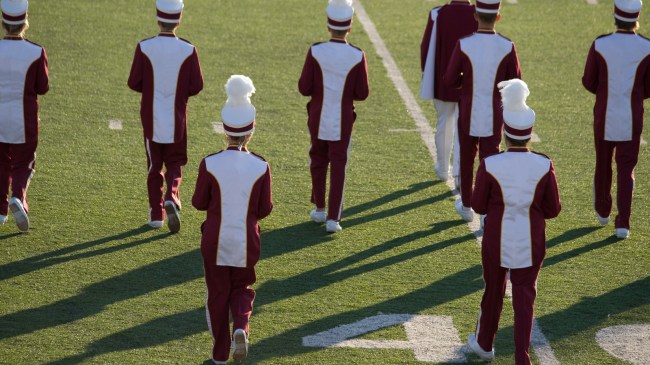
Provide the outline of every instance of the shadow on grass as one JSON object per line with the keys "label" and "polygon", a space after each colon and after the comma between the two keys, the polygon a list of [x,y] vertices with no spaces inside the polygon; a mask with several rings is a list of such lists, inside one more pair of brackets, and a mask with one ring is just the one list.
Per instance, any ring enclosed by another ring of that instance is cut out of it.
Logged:
{"label": "shadow on grass", "polygon": [[[88,286],[79,294],[41,307],[28,309],[8,314],[0,317],[0,340],[31,333],[40,330],[72,322],[98,314],[107,306],[125,300],[133,298],[171,286],[181,284],[202,277],[203,273],[201,265],[202,260],[198,249],[172,257],[164,259],[125,273]],[[168,232],[144,239],[136,241],[130,245],[152,242],[168,236]]]}
{"label": "shadow on grass", "polygon": [[[267,232],[262,232],[262,248],[261,259],[270,258],[333,240],[334,236],[325,232],[324,226],[313,222],[310,220],[305,222]],[[452,193],[445,193],[438,196],[403,205],[361,217],[346,219],[345,217],[362,213],[367,210],[372,209],[433,186],[433,182],[428,181],[410,185],[407,189],[396,191],[379,198],[344,210],[342,225],[347,228],[364,223],[388,217],[443,200]]]}
{"label": "shadow on grass", "polygon": [[118,241],[132,237],[153,230],[146,224],[141,227],[103,238],[69,246],[52,251],[9,263],[0,266],[0,280],[4,280],[22,275],[61,263],[100,255],[114,252],[150,242],[156,239],[162,238],[167,235],[159,235],[154,239],[149,238],[137,240],[132,242],[102,248],[91,251],[87,251],[74,254],[73,253],[109,243],[114,241]]}
{"label": "shadow on grass", "polygon": [[21,235],[22,234],[24,234],[20,232],[15,232],[11,233],[0,235],[0,240],[6,239]]}
{"label": "shadow on grass", "polygon": [[448,221],[434,224],[428,229],[419,231],[378,244],[360,252],[356,253],[336,262],[304,272],[284,280],[271,280],[266,282],[257,289],[258,295],[256,304],[261,311],[264,305],[304,294],[319,289],[346,279],[388,266],[402,262],[443,249],[456,244],[464,242],[473,236],[469,235],[427,245],[416,249],[359,266],[351,267],[358,263],[389,251],[398,247],[407,245],[416,240],[432,235],[461,224],[461,221]]}
{"label": "shadow on grass", "polygon": [[546,248],[551,248],[555,246],[566,242],[571,241],[590,234],[595,231],[603,227],[589,226],[585,226],[587,227],[583,227],[571,229],[547,241]]}

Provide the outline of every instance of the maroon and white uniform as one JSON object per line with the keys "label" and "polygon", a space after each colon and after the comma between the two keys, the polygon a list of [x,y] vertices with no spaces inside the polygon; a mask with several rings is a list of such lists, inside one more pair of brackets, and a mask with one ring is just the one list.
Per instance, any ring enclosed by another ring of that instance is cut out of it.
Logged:
{"label": "maroon and white uniform", "polygon": [[38,103],[38,96],[46,93],[49,89],[48,62],[47,56],[44,48],[20,37],[6,36],[0,43],[0,215],[6,216],[8,212],[8,194],[11,185],[12,195],[22,202],[24,208],[28,213],[27,192],[29,182],[34,173],[35,155],[38,139],[39,120]]}
{"label": "maroon and white uniform", "polygon": [[638,160],[639,148],[643,123],[643,100],[650,97],[650,40],[631,31],[619,31],[615,33],[598,37],[593,43],[589,51],[582,81],[585,88],[596,95],[594,110],[594,131],[596,155],[596,162],[594,182],[595,210],[602,217],[609,217],[612,206],[611,186],[612,182],[612,160],[615,152],[617,171],[617,202],[618,214],[615,221],[616,228],[625,228],[629,229],[634,181],[634,170]]}
{"label": "maroon and white uniform", "polygon": [[485,286],[476,332],[477,340],[483,349],[492,350],[502,308],[508,270],[512,284],[512,291],[514,315],[515,359],[517,364],[529,364],[530,360],[528,352],[532,328],[537,277],[546,253],[545,219],[555,218],[560,212],[561,206],[557,182],[552,161],[546,156],[532,152],[525,148],[510,148],[505,152],[483,159],[477,172],[476,183],[471,206],[478,214],[486,214],[482,244],[482,261]]}
{"label": "maroon and white uniform", "polygon": [[195,208],[207,212],[207,217],[201,228],[202,234],[201,245],[207,289],[206,309],[209,329],[214,339],[213,361],[228,361],[231,342],[231,332],[229,326],[229,311],[233,319],[233,327],[243,329],[249,334],[249,320],[252,313],[255,291],[250,287],[256,280],[254,267],[260,257],[260,229],[257,221],[269,215],[272,210],[271,175],[269,165],[264,159],[245,150],[241,151],[234,147],[206,157],[201,161],[192,203]]}
{"label": "maroon and white uniform", "polygon": [[453,163],[452,176],[459,176],[459,152],[458,137],[455,133],[458,113],[458,102],[460,98],[460,93],[458,89],[445,86],[442,81],[446,69],[453,50],[458,40],[475,32],[478,24],[474,18],[475,8],[469,1],[453,0],[448,4],[434,8],[430,11],[424,34],[421,43],[421,61],[422,79],[420,95],[423,99],[433,99],[437,114],[436,136],[435,137],[437,157],[437,170],[446,175],[449,170],[449,162],[453,146]]}
{"label": "maroon and white uniform", "polygon": [[[199,93],[203,87],[203,78],[196,49],[192,44],[169,33],[162,33],[155,37],[141,41],[136,48],[128,84],[130,88],[142,94],[140,114],[143,128],[149,171],[147,183],[148,188],[151,220],[163,220],[163,181],[166,180],[167,190],[164,200],[172,200],[180,209],[181,205],[178,190],[182,177],[181,167],[187,163],[187,141],[186,130],[188,98]],[[167,169],[164,176],[162,172],[163,163]]]}
{"label": "maroon and white uniform", "polygon": [[479,160],[499,152],[503,123],[503,118],[500,95],[497,86],[498,82],[521,77],[520,67],[514,43],[496,32],[480,30],[474,34],[459,40],[453,52],[443,80],[448,87],[461,88],[459,107],[458,130],[460,146],[460,164],[461,198],[464,206],[469,207],[471,203],[473,179],[474,161],[478,150]]}
{"label": "maroon and white uniform", "polygon": [[365,54],[362,50],[343,41],[333,39],[327,42],[313,44],[307,54],[299,82],[299,90],[302,95],[312,97],[307,105],[308,123],[311,138],[310,157],[310,168],[312,179],[312,194],[311,201],[319,208],[325,208],[326,180],[328,164],[331,168],[330,175],[330,187],[327,219],[340,220],[342,208],[346,168],[353,125],[356,118],[353,101],[364,100],[369,96],[368,74]]}

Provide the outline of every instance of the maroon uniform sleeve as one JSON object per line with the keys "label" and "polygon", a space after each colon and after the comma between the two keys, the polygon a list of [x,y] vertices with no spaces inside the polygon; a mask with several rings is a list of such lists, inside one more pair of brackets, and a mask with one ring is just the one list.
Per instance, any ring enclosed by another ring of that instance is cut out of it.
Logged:
{"label": "maroon uniform sleeve", "polygon": [[582,83],[585,88],[592,93],[596,94],[599,82],[598,77],[599,73],[598,66],[598,58],[597,54],[595,50],[595,43],[593,43],[589,51],[582,79]]}
{"label": "maroon uniform sleeve", "polygon": [[555,173],[552,161],[551,162],[549,171],[547,175],[548,180],[546,184],[546,188],[542,204],[542,208],[544,215],[545,219],[555,218],[559,215],[561,208],[561,204],[559,194],[559,190]]}
{"label": "maroon uniform sleeve", "polygon": [[446,70],[443,77],[443,84],[448,87],[457,88],[461,88],[463,79],[462,68],[463,64],[462,57],[462,52],[460,48],[460,41],[456,43]]}
{"label": "maroon uniform sleeve", "polygon": [[521,70],[520,65],[517,54],[515,46],[513,42],[512,46],[512,50],[509,56],[510,59],[506,71],[506,80],[517,79],[521,79]]}
{"label": "maroon uniform sleeve", "polygon": [[198,55],[196,47],[190,59],[190,77],[189,96],[193,96],[198,94],[202,90],[204,86],[204,82],[201,67],[199,61]]}
{"label": "maroon uniform sleeve", "polygon": [[358,71],[357,81],[355,87],[354,96],[353,100],[365,100],[369,95],[369,86],[367,65],[365,52],[362,57],[362,61],[357,65]]}
{"label": "maroon uniform sleeve", "polygon": [[47,55],[45,49],[42,49],[41,57],[39,58],[36,72],[35,89],[36,94],[40,95],[44,95],[49,89],[49,75],[48,60]]}
{"label": "maroon uniform sleeve", "polygon": [[434,22],[431,18],[431,14],[429,12],[427,23],[421,43],[421,55],[420,53],[421,59],[421,71],[424,72],[430,41],[432,33]]}
{"label": "maroon uniform sleeve", "polygon": [[490,194],[490,182],[489,175],[486,170],[484,160],[482,160],[477,171],[475,183],[474,191],[472,195],[471,205],[474,211],[479,214],[487,214],[488,202]]}
{"label": "maroon uniform sleeve", "polygon": [[312,55],[310,48],[305,61],[299,81],[298,88],[300,93],[304,96],[311,96],[313,91],[313,81],[314,63],[315,61]]}
{"label": "maroon uniform sleeve", "polygon": [[208,209],[211,199],[209,179],[209,174],[206,168],[205,159],[203,159],[200,164],[195,188],[194,193],[192,197],[192,204],[197,210],[204,211]]}
{"label": "maroon uniform sleeve", "polygon": [[143,58],[144,56],[142,52],[139,43],[136,48],[128,82],[128,86],[133,90],[138,92],[142,92],[143,79],[142,78]]}
{"label": "maroon uniform sleeve", "polygon": [[271,212],[273,208],[272,197],[272,182],[270,168],[271,167],[267,166],[267,170],[262,179],[261,183],[260,198],[258,208],[258,220],[262,219],[268,216]]}

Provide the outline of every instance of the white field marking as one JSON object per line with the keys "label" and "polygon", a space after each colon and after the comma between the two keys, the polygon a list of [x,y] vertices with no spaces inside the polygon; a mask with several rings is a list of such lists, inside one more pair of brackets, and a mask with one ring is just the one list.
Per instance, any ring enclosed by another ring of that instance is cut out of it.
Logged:
{"label": "white field marking", "polygon": [[555,356],[549,342],[544,335],[536,319],[535,321],[534,319],[533,324],[531,340],[531,345],[538,360],[539,364],[548,365],[560,365],[560,363]]}
{"label": "white field marking", "polygon": [[410,132],[419,132],[419,130],[415,129],[389,129],[388,131],[393,133]]}
{"label": "white field marking", "polygon": [[109,129],[114,130],[121,130],[123,129],[123,125],[121,120],[116,119],[112,119],[108,121],[108,125]]}
{"label": "white field marking", "polygon": [[[446,363],[465,363],[464,347],[455,328],[451,317],[447,316],[417,315],[405,314],[381,314],[352,323],[338,326],[329,330],[312,335],[303,337],[302,342],[305,347],[343,347],[373,349],[381,348],[400,349],[412,349],[417,360],[425,362]],[[369,332],[400,324],[404,326],[408,341],[394,340],[377,340],[355,339],[354,338]]]}
{"label": "white field marking", "polygon": [[[360,0],[353,0],[356,14],[374,47],[377,53],[382,59],[384,65],[387,71],[388,75],[402,99],[410,115],[413,119],[424,143],[428,150],[431,157],[434,162],[437,160],[437,156],[435,142],[435,134],[429,123],[412,93],[401,74],[400,70],[379,34],[374,24],[369,17],[361,3]],[[482,231],[480,228],[480,222],[479,215],[475,214],[473,221],[468,223],[469,230],[476,236],[479,245],[482,239]],[[448,179],[446,185],[452,193],[458,197],[458,193],[455,189],[453,180]]]}
{"label": "white field marking", "polygon": [[586,0],[587,4],[592,5],[598,5],[598,0]]}
{"label": "white field marking", "polygon": [[532,132],[531,138],[531,142],[536,143],[542,142],[541,141],[541,140],[539,136],[540,135],[538,135],[534,132]]}
{"label": "white field marking", "polygon": [[506,0],[507,3],[512,4],[516,4],[519,2],[516,0]]}
{"label": "white field marking", "polygon": [[647,145],[648,143],[647,141],[642,138],[644,137],[641,137],[640,144],[643,145]]}
{"label": "white field marking", "polygon": [[629,362],[636,365],[648,364],[648,359],[650,359],[650,324],[635,324],[631,325],[622,325],[604,328],[597,332],[596,336],[596,340],[600,347],[618,359]]}
{"label": "white field marking", "polygon": [[223,127],[223,123],[219,122],[213,122],[212,125],[214,131],[218,134],[225,134],[225,132]]}

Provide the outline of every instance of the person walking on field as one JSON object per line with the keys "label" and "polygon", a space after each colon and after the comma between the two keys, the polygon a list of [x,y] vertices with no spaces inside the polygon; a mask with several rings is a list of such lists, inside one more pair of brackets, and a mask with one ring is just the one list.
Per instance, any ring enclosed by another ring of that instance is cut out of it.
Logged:
{"label": "person walking on field", "polygon": [[437,160],[435,166],[435,170],[440,180],[445,181],[449,179],[449,165],[453,145],[453,160],[451,174],[455,182],[456,188],[460,189],[459,178],[459,156],[460,152],[457,132],[458,104],[460,97],[460,91],[456,88],[446,87],[442,81],[452,52],[458,40],[473,33],[477,30],[477,22],[475,18],[475,7],[467,0],[453,0],[445,5],[433,8],[429,14],[427,23],[421,43],[421,62],[422,78],[420,96],[424,99],[432,99],[437,113],[437,119],[435,139]]}
{"label": "person walking on field", "polygon": [[447,87],[460,88],[458,131],[460,146],[460,192],[461,198],[456,201],[455,208],[461,217],[468,222],[473,220],[474,214],[470,206],[472,197],[474,164],[477,151],[481,160],[499,152],[503,123],[503,119],[497,86],[499,82],[515,78],[522,78],[514,42],[496,33],[495,26],[501,17],[499,0],[484,0],[476,2],[476,10],[475,17],[478,22],[477,32],[470,36],[460,39],[456,45],[442,81]]}
{"label": "person walking on field", "polygon": [[[269,164],[261,157],[247,150],[255,128],[256,110],[250,102],[250,96],[256,91],[250,78],[233,74],[226,84],[228,99],[221,113],[227,144],[226,149],[206,157],[201,161],[192,203],[196,209],[207,212],[206,220],[202,225],[201,251],[207,289],[207,300],[206,305],[208,325],[214,340],[212,358],[214,364],[225,364],[228,360],[231,343],[234,342],[233,359],[238,362],[245,360],[248,354],[249,319],[252,313],[255,292],[250,286],[256,282],[255,265],[260,257],[261,244],[259,221],[272,212],[271,174]],[[233,332],[230,332],[229,313],[233,321]]]}
{"label": "person walking on field", "polygon": [[[187,162],[187,106],[188,98],[198,94],[203,88],[203,78],[196,48],[186,40],[177,37],[175,32],[180,24],[184,4],[182,0],[156,0],[158,25],[161,31],[157,36],[142,41],[137,45],[128,82],[130,88],[142,94],[140,114],[143,128],[145,149],[147,154],[148,170],[147,184],[149,205],[149,225],[153,228],[161,228],[166,214],[168,228],[172,233],[179,232],[181,225],[180,216],[181,202],[179,194],[179,187],[182,180],[182,168]],[[166,181],[167,189],[163,200],[163,185]],[[163,165],[167,168],[163,175]]]}
{"label": "person walking on field", "polygon": [[[4,38],[0,40],[0,113],[0,225],[4,225],[10,208],[19,231],[27,232],[30,226],[28,213],[27,190],[35,171],[35,163],[39,124],[38,95],[44,95],[49,89],[48,59],[44,48],[25,39],[25,32],[28,28],[28,0],[1,0],[2,26],[5,33]],[[12,195],[8,201],[10,186]]]}
{"label": "person walking on field", "polygon": [[614,18],[617,29],[615,33],[600,36],[592,44],[588,54],[582,81],[585,88],[596,95],[594,114],[594,136],[596,159],[593,187],[593,202],[597,218],[601,225],[609,224],[612,207],[612,160],[615,159],[617,170],[617,195],[616,200],[618,212],[615,221],[615,234],[618,238],[627,239],[630,234],[630,222],[634,184],[634,172],[638,159],[643,123],[644,99],[650,98],[650,40],[637,33],[639,16],[642,5],[641,0],[615,0]]}
{"label": "person walking on field", "polygon": [[504,132],[506,151],[483,159],[477,172],[475,189],[472,198],[472,207],[477,213],[486,215],[481,253],[485,286],[475,332],[469,335],[468,344],[471,350],[483,360],[490,361],[494,359],[493,346],[502,310],[508,273],[512,286],[512,302],[514,313],[515,365],[532,365],[529,354],[533,321],[537,279],[546,251],[545,220],[559,216],[561,205],[556,177],[552,161],[546,156],[529,150],[535,116],[535,112],[525,104],[529,92],[527,85],[518,79],[498,83],[503,104]]}
{"label": "person walking on field", "polygon": [[[308,124],[311,140],[310,155],[310,170],[312,182],[311,202],[316,206],[310,213],[311,219],[318,223],[326,223],[326,231],[332,233],[343,230],[340,224],[342,209],[347,165],[352,131],[356,116],[354,109],[354,100],[365,100],[369,94],[368,76],[365,52],[347,42],[347,37],[350,32],[354,11],[351,0],[330,0],[327,10],[328,27],[331,37],[328,42],[316,43],[310,47],[303,67],[298,86],[300,93],[311,98],[307,104]],[[326,181],[329,166],[330,172],[330,189],[326,212]]]}

